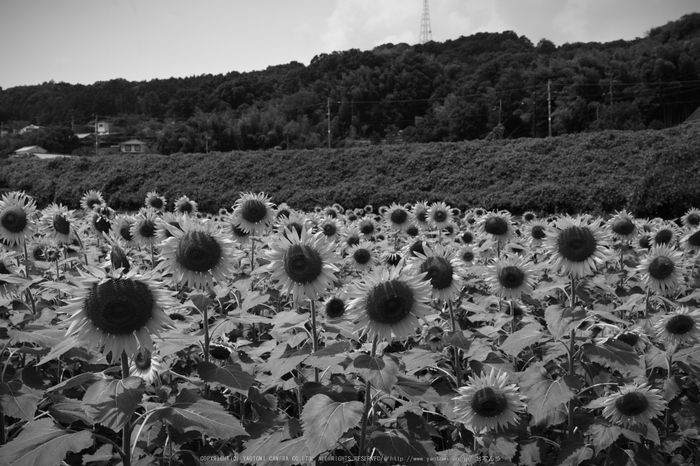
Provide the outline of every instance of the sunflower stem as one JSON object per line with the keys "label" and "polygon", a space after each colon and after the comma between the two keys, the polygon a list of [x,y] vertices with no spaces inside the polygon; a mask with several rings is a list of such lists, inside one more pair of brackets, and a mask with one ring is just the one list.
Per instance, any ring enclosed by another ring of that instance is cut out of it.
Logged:
{"label": "sunflower stem", "polygon": [[[311,316],[312,338],[312,354],[318,351],[318,347],[317,327],[316,316],[316,312],[314,299],[310,300],[311,306]],[[319,381],[319,369],[315,367],[314,370],[314,380],[317,384]]]}
{"label": "sunflower stem", "polygon": [[[455,374],[457,381],[457,387],[461,386],[462,375],[461,372],[461,357],[459,348],[453,345],[454,354],[454,358]],[[450,314],[451,324],[452,333],[456,335],[457,329],[455,314],[451,298],[448,302],[448,306]]]}
{"label": "sunflower stem", "polygon": [[4,417],[4,413],[0,413],[0,445],[4,445],[6,442],[6,429]]}
{"label": "sunflower stem", "polygon": [[[131,450],[130,446],[131,440],[131,428],[130,421],[127,420],[122,430],[122,450],[124,454],[123,459],[124,466],[131,466],[131,458],[130,454]],[[122,350],[121,361],[122,380],[126,379],[129,375],[129,361],[125,350]]]}
{"label": "sunflower stem", "polygon": [[253,273],[253,272],[255,268],[255,238],[251,236],[251,277]]}
{"label": "sunflower stem", "polygon": [[[364,455],[368,419],[371,402],[371,383],[369,379],[367,379],[365,385],[365,401],[361,431],[358,455],[360,457]],[[375,358],[378,341],[378,334],[374,336],[371,352],[371,358]]]}
{"label": "sunflower stem", "polygon": [[[576,331],[575,327],[570,330],[569,353],[569,377],[575,377],[575,347]],[[574,421],[574,414],[576,402],[576,398],[574,397],[569,401],[568,412],[568,434],[570,438],[572,436],[575,428]],[[573,315],[576,303],[576,284],[574,275],[571,273],[570,280],[571,285],[570,298],[570,309]]]}
{"label": "sunflower stem", "polygon": [[[203,319],[204,341],[204,352],[203,354],[204,360],[207,364],[209,362],[209,358],[210,338],[209,333],[208,312],[208,306],[204,305],[202,311]],[[205,382],[204,387],[204,396],[207,400],[209,397],[209,384]]]}
{"label": "sunflower stem", "polygon": [[[674,353],[670,352],[667,357],[667,375],[668,385],[670,386],[671,381],[673,376],[672,363],[673,365],[673,354]],[[665,435],[667,438],[669,433],[670,415],[670,409],[667,407],[664,420]]]}
{"label": "sunflower stem", "polygon": [[[25,271],[26,279],[31,280],[30,276],[29,267],[28,253],[26,241],[23,242],[24,249]],[[35,301],[31,292],[30,285],[26,289],[26,293],[30,301],[32,309],[32,314],[35,315],[36,313],[36,306]]]}

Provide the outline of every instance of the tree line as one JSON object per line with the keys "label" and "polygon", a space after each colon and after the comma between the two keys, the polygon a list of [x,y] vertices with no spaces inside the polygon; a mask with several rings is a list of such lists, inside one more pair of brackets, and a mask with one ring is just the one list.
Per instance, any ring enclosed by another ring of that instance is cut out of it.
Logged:
{"label": "tree line", "polygon": [[29,123],[53,128],[38,134],[1,138],[0,156],[42,137],[59,150],[79,151],[80,144],[67,130],[91,123],[98,116],[107,118],[118,133],[148,141],[150,149],[161,154],[282,148],[307,149],[329,146],[345,147],[389,141],[430,142],[501,138],[542,137],[608,129],[632,130],[665,128],[683,122],[700,104],[700,13],[694,13],[650,30],[645,37],[629,41],[570,43],[559,46],[544,38],[535,44],[511,31],[499,33],[479,33],[442,42],[386,44],[369,51],[351,50],[318,55],[307,66],[294,62],[248,73],[235,72],[135,82],[117,79],[86,85],[49,82],[0,90],[0,121],[5,129],[17,129]]}

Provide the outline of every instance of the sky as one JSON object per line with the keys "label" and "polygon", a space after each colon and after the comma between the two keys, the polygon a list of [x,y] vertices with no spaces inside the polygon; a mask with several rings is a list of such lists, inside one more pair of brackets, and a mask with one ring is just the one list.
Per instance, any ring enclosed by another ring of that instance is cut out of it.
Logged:
{"label": "sky", "polygon": [[[317,55],[352,49],[369,50],[386,43],[418,44],[420,39],[423,0],[24,0],[0,0],[0,88],[40,84],[48,81],[87,84],[119,78],[135,81],[261,70],[294,61],[307,65]],[[429,0],[429,16],[433,41],[442,42],[481,32],[513,31],[537,44],[543,37],[558,45],[577,42],[627,40],[643,37],[651,29],[679,19],[686,13],[700,12],[699,0]]]}

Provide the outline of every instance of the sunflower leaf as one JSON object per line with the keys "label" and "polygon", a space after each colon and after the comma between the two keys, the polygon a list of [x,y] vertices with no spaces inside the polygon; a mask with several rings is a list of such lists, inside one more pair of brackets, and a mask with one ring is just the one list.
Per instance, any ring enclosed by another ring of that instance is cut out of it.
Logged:
{"label": "sunflower leaf", "polygon": [[319,454],[331,449],[347,430],[359,425],[364,409],[363,405],[360,401],[338,402],[334,401],[325,394],[317,394],[310,399],[303,408],[301,419],[304,430],[304,436],[307,440],[307,446],[310,456],[315,458]]}
{"label": "sunflower leaf", "polygon": [[431,459],[437,457],[437,453],[434,448],[431,441],[419,441],[413,437],[410,433],[401,429],[389,429],[386,431],[374,431],[370,437],[371,445],[375,448],[385,457],[392,457],[397,464],[424,465],[433,464]]}
{"label": "sunflower leaf", "polygon": [[315,463],[313,462],[307,446],[307,439],[303,436],[290,440],[279,442],[278,435],[279,431],[273,434],[260,445],[256,445],[252,448],[244,450],[239,456],[241,462],[250,463],[260,466],[288,466],[292,463],[291,459],[294,458],[293,464],[298,465],[311,465]]}
{"label": "sunflower leaf", "polygon": [[545,334],[541,332],[538,324],[531,324],[509,335],[503,343],[501,343],[500,348],[505,354],[515,357],[525,348],[540,341]]}
{"label": "sunflower leaf", "polygon": [[57,466],[62,462],[68,452],[79,452],[93,445],[91,432],[85,431],[71,433],[56,427],[52,419],[44,418],[27,423],[16,438],[0,448],[0,457],[8,464],[14,466]]}
{"label": "sunflower leaf", "polygon": [[121,429],[131,418],[139,404],[145,391],[144,381],[139,377],[128,377],[124,379],[102,379],[97,381],[88,388],[83,398],[83,403],[88,406],[87,412],[95,421],[115,431]]}
{"label": "sunflower leaf", "polygon": [[24,421],[30,421],[34,418],[37,407],[43,396],[43,391],[34,389],[23,384],[20,380],[14,379],[7,383],[0,381],[0,407],[3,414],[20,419]]}
{"label": "sunflower leaf", "polygon": [[326,347],[312,354],[304,360],[304,364],[321,369],[325,369],[330,366],[336,366],[344,362],[350,360],[347,353],[351,346],[348,341],[342,341]]}
{"label": "sunflower leaf", "polygon": [[389,393],[396,382],[399,371],[398,365],[389,357],[376,356],[372,357],[365,354],[361,354],[355,358],[353,365],[363,378],[370,381],[373,387]]}
{"label": "sunflower leaf", "polygon": [[180,391],[174,404],[160,411],[159,416],[180,432],[196,431],[205,433],[216,438],[228,438],[248,435],[238,420],[230,414],[226,412],[220,404],[199,397],[191,391],[185,388]]}
{"label": "sunflower leaf", "polygon": [[238,363],[230,364],[224,367],[220,367],[212,363],[203,361],[198,364],[197,369],[199,376],[204,382],[211,383],[218,383],[247,396],[249,389],[255,380],[253,375],[244,371]]}
{"label": "sunflower leaf", "polygon": [[580,435],[575,435],[563,441],[555,466],[577,466],[582,462],[593,457],[594,451],[585,443]]}
{"label": "sunflower leaf", "polygon": [[444,401],[437,392],[427,381],[422,381],[406,377],[398,374],[396,383],[393,385],[393,389],[402,396],[403,396],[413,401],[421,401],[436,405],[438,404],[442,404]]}
{"label": "sunflower leaf", "polygon": [[622,341],[610,339],[599,345],[589,343],[582,345],[582,351],[590,360],[622,373],[628,373],[639,365],[639,359],[632,347]]}
{"label": "sunflower leaf", "polygon": [[594,423],[590,427],[587,432],[591,437],[591,442],[594,446],[596,455],[601,451],[604,450],[614,443],[622,433],[622,428],[618,426],[611,424]]}
{"label": "sunflower leaf", "polygon": [[411,374],[429,367],[436,367],[438,362],[439,361],[444,359],[444,355],[441,353],[437,353],[433,351],[424,350],[419,348],[414,348],[404,353],[403,352],[401,361],[405,364],[405,371],[407,374]]}
{"label": "sunflower leaf", "polygon": [[571,330],[578,325],[578,321],[586,316],[585,310],[578,308],[572,312],[570,309],[566,309],[559,305],[553,305],[546,308],[545,313],[545,318],[547,325],[547,327],[555,340],[558,340],[564,336],[569,334]]}
{"label": "sunflower leaf", "polygon": [[541,363],[536,363],[529,367],[526,371],[519,374],[520,386],[527,399],[528,411],[533,417],[531,423],[533,425],[538,424],[544,427],[562,422],[566,417],[565,404],[571,400],[575,395],[562,378],[555,380],[551,379]]}
{"label": "sunflower leaf", "polygon": [[271,373],[274,379],[278,379],[293,370],[311,354],[311,345],[306,345],[300,350],[292,348],[286,343],[281,343],[273,349],[267,362],[268,369]]}

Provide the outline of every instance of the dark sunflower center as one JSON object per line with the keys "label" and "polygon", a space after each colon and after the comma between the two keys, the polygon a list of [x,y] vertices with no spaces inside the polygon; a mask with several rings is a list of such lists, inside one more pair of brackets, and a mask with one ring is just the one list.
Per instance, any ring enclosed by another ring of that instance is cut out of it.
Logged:
{"label": "dark sunflower center", "polygon": [[68,220],[64,216],[60,214],[55,214],[53,218],[52,224],[55,231],[61,234],[68,235],[70,232],[70,224]]}
{"label": "dark sunflower center", "polygon": [[328,236],[332,236],[336,234],[337,229],[334,223],[328,222],[323,225],[323,231],[324,235]]}
{"label": "dark sunflower center", "polygon": [[627,218],[619,218],[613,222],[612,231],[617,234],[622,236],[626,236],[631,234],[635,231],[635,226],[631,219]]}
{"label": "dark sunflower center", "polygon": [[654,258],[649,265],[649,273],[651,277],[658,280],[662,280],[672,275],[674,271],[675,267],[674,262],[667,257],[663,256],[659,256]]}
{"label": "dark sunflower center", "polygon": [[700,231],[698,231],[689,236],[687,240],[689,245],[696,247],[700,246]]}
{"label": "dark sunflower center", "polygon": [[88,207],[88,209],[93,210],[96,205],[100,205],[101,203],[101,201],[99,199],[95,198],[91,198],[87,200],[86,204]]}
{"label": "dark sunflower center", "polygon": [[346,244],[349,246],[354,246],[359,244],[360,240],[358,236],[356,235],[350,235],[346,240]]}
{"label": "dark sunflower center", "polygon": [[649,249],[651,245],[651,241],[649,235],[645,235],[640,238],[638,243],[641,248]]}
{"label": "dark sunflower center", "polygon": [[506,220],[501,217],[490,217],[485,221],[484,226],[484,230],[488,233],[497,236],[505,235],[508,231],[508,224]]}
{"label": "dark sunflower center", "polygon": [[573,262],[582,262],[590,258],[595,253],[597,244],[594,234],[587,227],[572,226],[562,231],[557,239],[557,251],[566,259]]}
{"label": "dark sunflower center", "polygon": [[94,284],[84,299],[84,309],[87,316],[95,326],[105,333],[113,335],[124,335],[129,334],[145,326],[153,314],[154,302],[153,296],[147,285],[141,282],[127,279],[112,279],[100,285]]}
{"label": "dark sunflower center", "polygon": [[139,226],[139,234],[145,238],[154,238],[156,230],[156,226],[154,222],[149,219],[144,219]]}
{"label": "dark sunflower center", "polygon": [[416,253],[424,254],[423,242],[420,240],[418,240],[411,245],[409,249],[409,252],[411,256],[415,256],[415,252]]}
{"label": "dark sunflower center", "polygon": [[522,285],[525,280],[525,274],[523,270],[516,266],[506,266],[501,269],[498,274],[498,278],[499,282],[503,287],[511,289],[517,288]]}
{"label": "dark sunflower center", "polygon": [[508,406],[508,402],[506,397],[502,392],[494,390],[492,387],[483,387],[474,394],[471,405],[474,412],[480,416],[489,418],[498,416],[506,410]]}
{"label": "dark sunflower center", "polygon": [[436,256],[431,256],[421,265],[420,272],[427,272],[425,280],[430,280],[433,288],[440,290],[448,288],[452,283],[452,276],[453,270],[451,264],[445,258]]}
{"label": "dark sunflower center", "polygon": [[329,209],[326,211],[326,215],[332,218],[337,218],[337,213],[335,209]]}
{"label": "dark sunflower center", "polygon": [[131,225],[128,223],[123,223],[119,229],[119,233],[122,238],[127,241],[132,241],[133,237],[130,230]]}
{"label": "dark sunflower center", "polygon": [[466,262],[470,262],[474,260],[474,255],[472,251],[466,251],[462,253],[462,259]]}
{"label": "dark sunflower center", "polygon": [[531,221],[535,219],[535,217],[534,213],[529,212],[525,214],[523,218],[524,218],[525,221]]}
{"label": "dark sunflower center", "polygon": [[371,234],[374,230],[374,225],[370,222],[363,222],[360,227],[360,232],[366,235],[367,235]]}
{"label": "dark sunflower center", "polygon": [[620,413],[626,416],[635,416],[644,413],[647,409],[649,405],[648,400],[644,394],[639,392],[634,391],[634,392],[625,393],[615,401],[615,407]]}
{"label": "dark sunflower center", "polygon": [[3,262],[0,261],[0,274],[9,274],[11,273]]}
{"label": "dark sunflower center", "polygon": [[437,222],[443,222],[447,220],[448,216],[447,212],[443,210],[438,210],[433,213],[433,220]]}
{"label": "dark sunflower center", "polygon": [[294,244],[285,251],[284,258],[284,270],[293,282],[304,284],[312,282],[318,278],[322,271],[323,264],[322,259],[318,251],[309,245],[301,244]]}
{"label": "dark sunflower center", "polygon": [[658,231],[655,236],[654,238],[656,243],[659,244],[666,244],[670,243],[673,237],[673,233],[671,230],[667,229],[663,229],[659,231]]}
{"label": "dark sunflower center", "polygon": [[686,220],[688,224],[692,226],[696,226],[700,225],[700,215],[696,214],[689,214]]}
{"label": "dark sunflower center", "polygon": [[36,245],[32,250],[32,255],[34,259],[34,260],[41,261],[45,260],[46,256],[45,255],[45,248],[39,245]]}
{"label": "dark sunflower center", "polygon": [[470,244],[473,242],[474,238],[473,233],[468,231],[466,232],[464,232],[461,237],[463,243],[466,244]]}
{"label": "dark sunflower center", "polygon": [[531,235],[534,239],[539,240],[545,239],[546,235],[544,229],[541,225],[536,225],[532,227],[531,231]]}
{"label": "dark sunflower center", "polygon": [[178,313],[173,313],[169,314],[170,319],[176,321],[185,321],[186,319],[184,316]]}
{"label": "dark sunflower center", "polygon": [[627,332],[621,334],[617,336],[617,340],[621,341],[631,346],[634,346],[638,343],[639,339],[639,335],[635,333],[631,332]]}
{"label": "dark sunflower center", "polygon": [[159,197],[155,197],[150,200],[150,204],[153,208],[158,209],[164,208],[163,207],[163,200]]}
{"label": "dark sunflower center", "polygon": [[187,214],[192,213],[194,209],[193,210],[193,205],[189,202],[184,202],[179,205],[179,212],[181,212]]}
{"label": "dark sunflower center", "polygon": [[247,221],[252,223],[256,223],[264,219],[267,213],[267,208],[264,202],[257,199],[249,199],[244,202],[242,206],[241,212],[241,216]]}
{"label": "dark sunflower center", "polygon": [[411,225],[406,229],[406,233],[410,236],[414,237],[418,235],[419,231],[417,227],[413,225]]}
{"label": "dark sunflower center", "polygon": [[134,363],[136,367],[139,371],[146,371],[150,369],[152,364],[152,357],[150,351],[142,351],[137,354],[135,360],[134,358]]}
{"label": "dark sunflower center", "polygon": [[288,218],[290,214],[290,211],[287,209],[282,209],[277,212],[277,218],[285,217]]}
{"label": "dark sunflower center", "polygon": [[400,322],[411,312],[414,300],[414,296],[410,287],[405,283],[397,279],[377,284],[368,294],[367,301],[367,311],[371,320],[384,324],[395,324]]}
{"label": "dark sunflower center", "polygon": [[18,206],[12,206],[7,208],[2,212],[2,216],[0,222],[4,228],[12,233],[21,233],[25,228],[27,224],[27,219],[25,211]]}
{"label": "dark sunflower center", "polygon": [[415,213],[416,217],[419,222],[426,222],[427,220],[427,211],[423,210],[419,210],[419,211]]}
{"label": "dark sunflower center", "polygon": [[213,345],[215,346],[211,346],[209,351],[210,355],[216,359],[221,360],[225,360],[229,358],[231,353],[229,349],[223,346],[217,345]]}
{"label": "dark sunflower center", "polygon": [[303,228],[303,226],[297,222],[291,222],[287,224],[285,228],[291,232],[291,231],[295,231],[300,235],[301,235]]}
{"label": "dark sunflower center", "polygon": [[396,253],[391,253],[386,256],[386,260],[387,264],[391,266],[395,266],[399,264],[402,258],[400,254]]}
{"label": "dark sunflower center", "polygon": [[339,298],[332,298],[326,303],[325,310],[327,317],[331,318],[335,318],[340,317],[344,314],[345,310],[345,304],[343,300]]}
{"label": "dark sunflower center", "polygon": [[370,261],[371,257],[371,253],[366,249],[362,248],[361,249],[357,249],[353,254],[353,258],[357,263],[362,265],[366,264]]}
{"label": "dark sunflower center", "polygon": [[95,227],[98,231],[106,234],[110,231],[111,227],[111,223],[108,218],[98,214],[95,214],[94,221]]}
{"label": "dark sunflower center", "polygon": [[391,213],[390,218],[391,222],[395,224],[401,225],[406,222],[408,218],[408,214],[405,210],[401,209],[396,209],[398,210],[395,210]]}
{"label": "dark sunflower center", "polygon": [[674,335],[683,335],[691,331],[695,326],[695,321],[691,316],[680,314],[682,315],[676,315],[670,318],[665,325],[665,329],[670,333]]}
{"label": "dark sunflower center", "polygon": [[222,257],[222,251],[221,247],[215,238],[205,232],[196,230],[185,233],[178,243],[175,255],[176,260],[180,265],[188,270],[199,272],[205,272],[210,270],[217,265]]}

